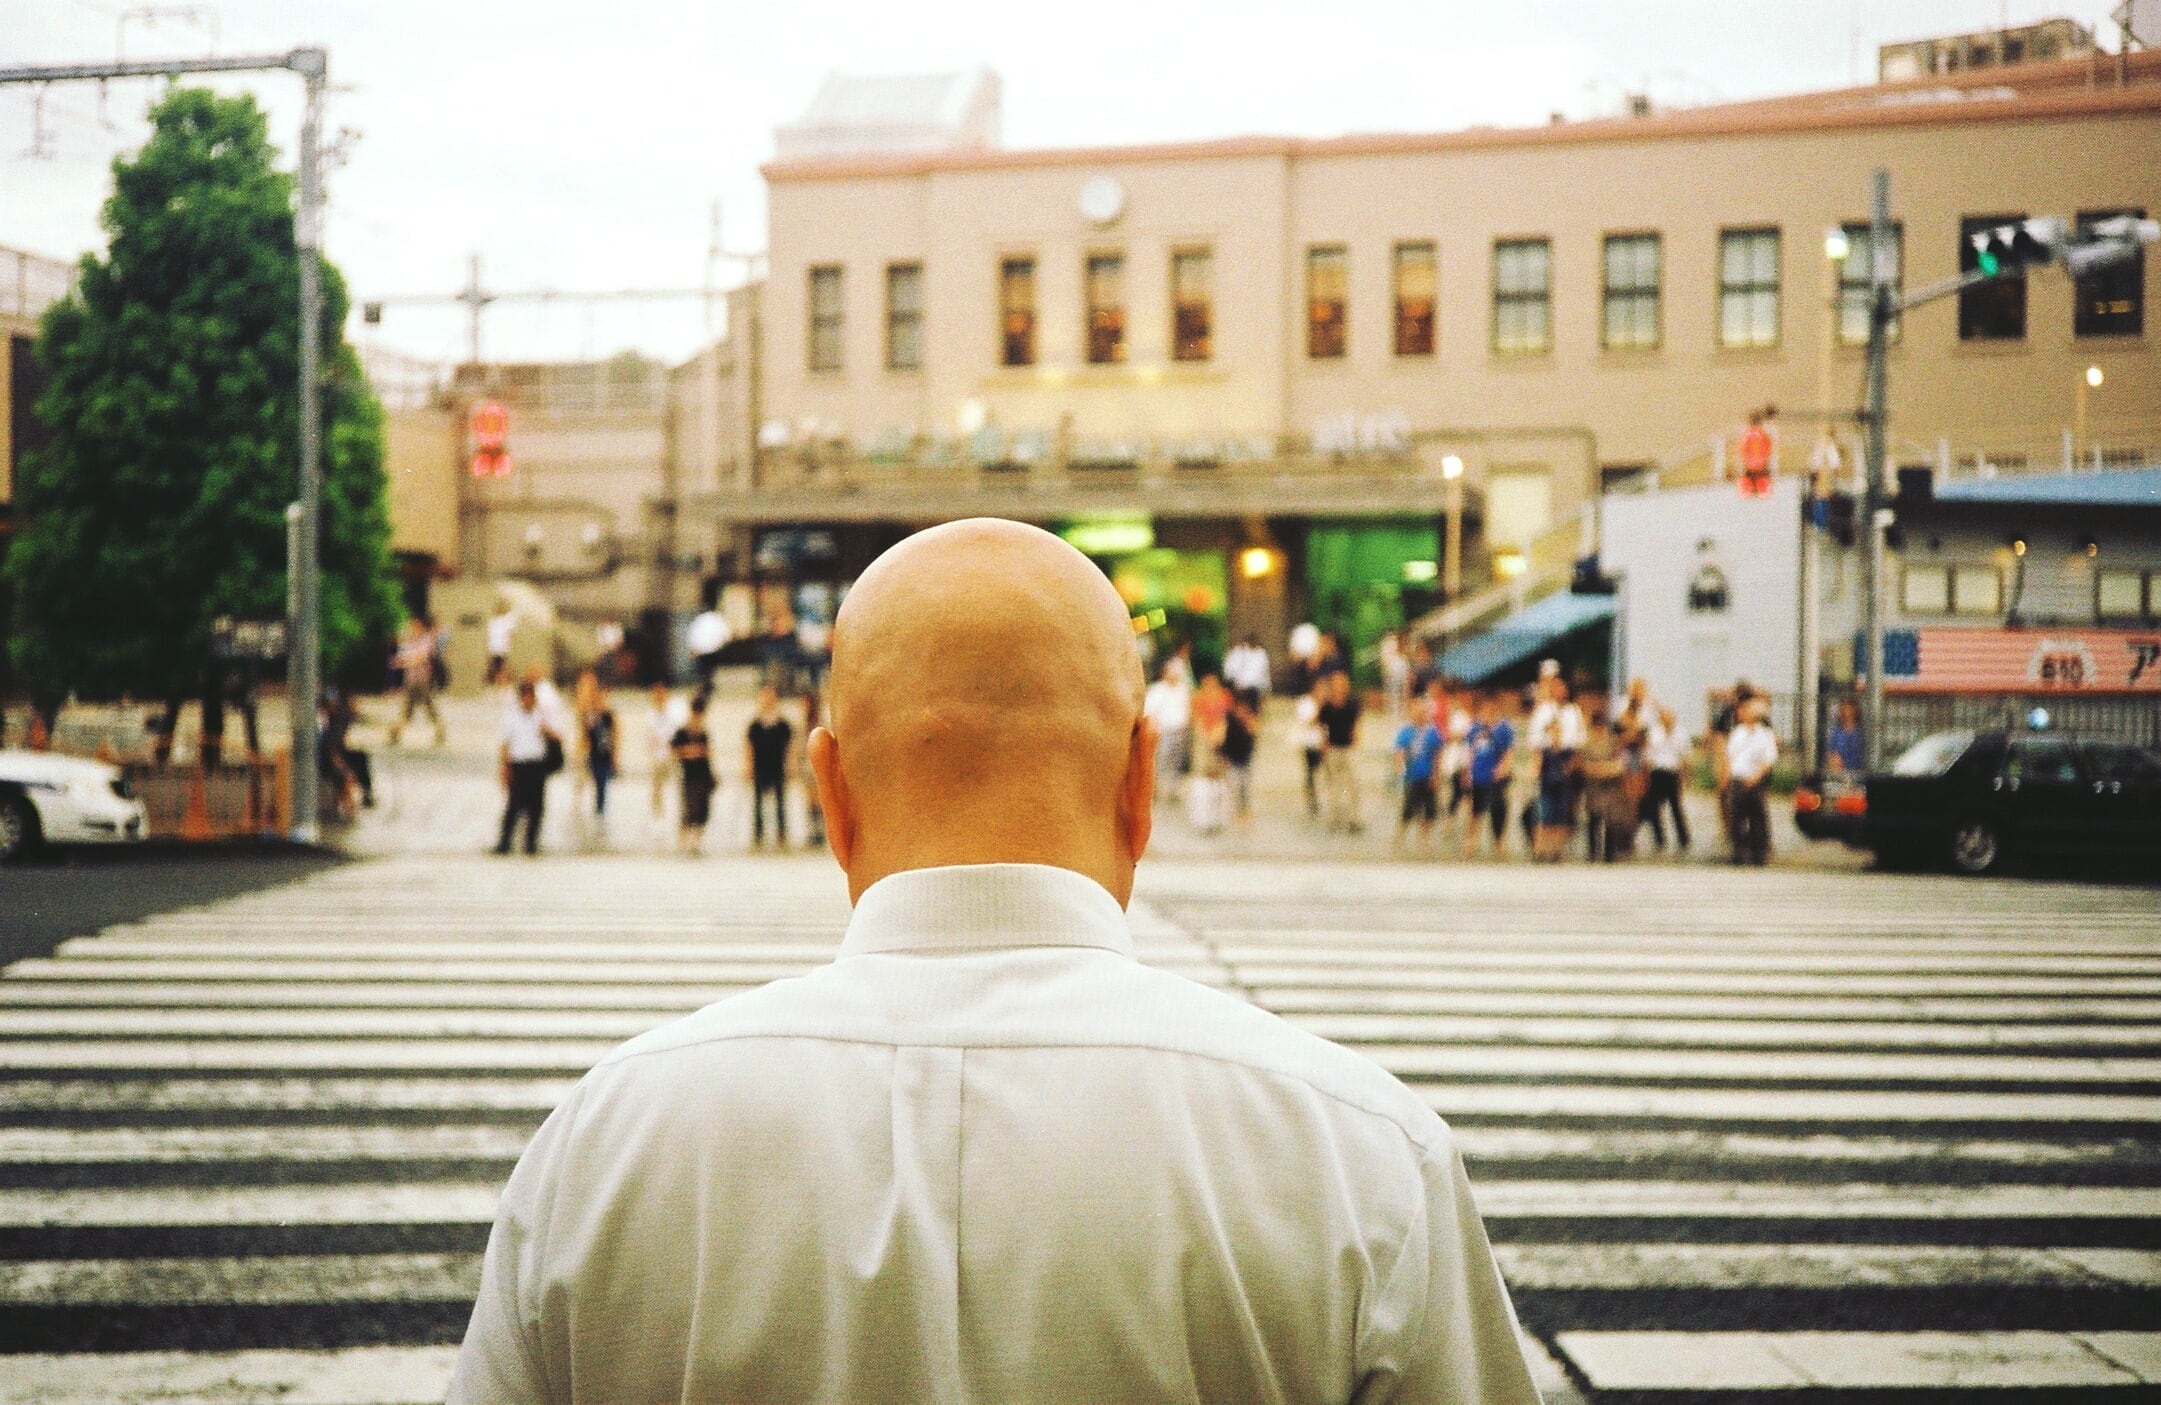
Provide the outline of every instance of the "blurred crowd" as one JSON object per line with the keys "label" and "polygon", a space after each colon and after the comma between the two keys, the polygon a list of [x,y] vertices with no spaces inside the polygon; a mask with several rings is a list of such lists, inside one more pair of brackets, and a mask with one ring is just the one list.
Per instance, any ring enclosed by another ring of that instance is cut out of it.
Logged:
{"label": "blurred crowd", "polygon": [[[1396,849],[1505,857],[1517,844],[1534,862],[1560,862],[1574,853],[1596,862],[1622,862],[1637,854],[1647,832],[1651,850],[1687,852],[1694,841],[1684,800],[1695,775],[1708,780],[1728,855],[1737,863],[1764,865],[1771,855],[1768,788],[1780,754],[1767,696],[1742,681],[1719,700],[1707,734],[1692,737],[1641,677],[1617,694],[1565,679],[1558,660],[1543,660],[1527,687],[1465,687],[1438,674],[1424,651],[1387,635],[1376,652],[1379,689],[1359,689],[1339,641],[1309,625],[1293,632],[1285,672],[1293,703],[1278,729],[1301,757],[1305,816],[1326,833],[1363,834],[1371,794],[1388,797]],[[1195,661],[1191,647],[1174,648],[1158,665],[1143,707],[1158,729],[1157,782],[1160,801],[1183,804],[1189,824],[1203,834],[1242,830],[1255,821],[1253,768],[1264,739],[1264,702],[1277,675],[1259,641],[1247,637],[1215,664]],[[1367,728],[1380,726],[1386,751],[1371,744]],[[1859,769],[1857,731],[1850,740]]]}

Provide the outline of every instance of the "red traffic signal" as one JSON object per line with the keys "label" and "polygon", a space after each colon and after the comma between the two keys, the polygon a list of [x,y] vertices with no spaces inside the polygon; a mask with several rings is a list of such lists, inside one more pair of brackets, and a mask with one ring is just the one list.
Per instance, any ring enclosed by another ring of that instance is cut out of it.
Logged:
{"label": "red traffic signal", "polygon": [[476,450],[500,450],[507,443],[508,411],[500,401],[487,400],[474,403],[470,419],[472,440]]}
{"label": "red traffic signal", "polygon": [[484,400],[473,404],[469,421],[473,452],[469,468],[474,478],[507,477],[511,473],[512,461],[507,448],[508,414],[506,407],[500,401]]}

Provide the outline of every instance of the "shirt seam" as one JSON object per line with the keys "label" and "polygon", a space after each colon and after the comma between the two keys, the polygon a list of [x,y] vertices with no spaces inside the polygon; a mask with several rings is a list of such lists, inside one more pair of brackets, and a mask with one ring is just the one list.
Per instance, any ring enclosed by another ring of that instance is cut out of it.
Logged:
{"label": "shirt seam", "polygon": [[961,1052],[963,1070],[969,1049],[1038,1049],[1042,1050],[1129,1049],[1192,1059],[1248,1071],[1292,1083],[1339,1105],[1386,1122],[1398,1132],[1412,1148],[1422,1153],[1434,1153],[1436,1148],[1413,1133],[1394,1113],[1369,1105],[1293,1073],[1225,1055],[1166,1047],[1133,1040],[1118,1040],[1082,1043],[942,1043],[930,1041],[875,1039],[817,1033],[719,1032],[664,1049],[625,1051],[611,1055],[593,1070],[702,1045],[753,1039],[779,1039],[802,1040],[874,1048],[953,1048]]}

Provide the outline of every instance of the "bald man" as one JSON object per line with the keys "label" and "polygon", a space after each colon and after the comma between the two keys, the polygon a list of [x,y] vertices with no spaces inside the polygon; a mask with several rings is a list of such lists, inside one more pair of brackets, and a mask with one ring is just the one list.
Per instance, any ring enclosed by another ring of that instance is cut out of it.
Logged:
{"label": "bald man", "polygon": [[1095,566],[1052,535],[1008,522],[966,520],[915,535],[873,563],[848,597],[834,628],[829,721],[808,742],[830,836],[855,908],[835,962],[731,999],[628,1043],[593,1070],[546,1121],[506,1187],[450,1397],[453,1402],[1001,1402],[1535,1402],[1510,1305],[1447,1130],[1426,1104],[1375,1065],[1232,997],[1137,962],[1123,911],[1149,834],[1155,743],[1124,605]]}

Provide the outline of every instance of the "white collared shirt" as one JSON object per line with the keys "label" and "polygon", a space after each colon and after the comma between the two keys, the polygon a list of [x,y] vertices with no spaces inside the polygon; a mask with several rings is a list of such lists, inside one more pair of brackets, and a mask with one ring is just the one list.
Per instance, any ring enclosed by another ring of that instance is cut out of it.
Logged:
{"label": "white collared shirt", "polygon": [[1669,728],[1661,722],[1653,721],[1646,731],[1645,754],[1649,766],[1654,770],[1679,771],[1685,763],[1689,740],[1687,732],[1677,724]]}
{"label": "white collared shirt", "polygon": [[1739,724],[1727,739],[1728,774],[1735,779],[1751,785],[1770,771],[1778,757],[1778,746],[1775,734],[1768,725],[1758,722]]}
{"label": "white collared shirt", "polygon": [[1376,1065],[1223,993],[1139,963],[1119,904],[1093,880],[1051,866],[993,865],[900,873],[864,892],[834,964],[724,1001],[627,1044],[589,1073],[540,1130],[505,1189],[451,1402],[754,1400],[766,1405],[919,1402],[1536,1401],[1510,1306],[1448,1130],[1422,1101]]}
{"label": "white collared shirt", "polygon": [[1270,663],[1266,651],[1258,645],[1242,644],[1230,648],[1224,660],[1223,673],[1225,679],[1232,687],[1267,692],[1271,681]]}
{"label": "white collared shirt", "polygon": [[[1587,737],[1587,731],[1581,710],[1574,702],[1558,703],[1550,699],[1543,699],[1535,706],[1525,733],[1534,747],[1552,747],[1564,750],[1574,750],[1582,747]],[[1550,725],[1554,730],[1550,738],[1547,730]]]}
{"label": "white collared shirt", "polygon": [[521,707],[514,696],[506,705],[501,726],[501,739],[512,762],[540,761],[545,755],[545,739],[543,728],[549,723],[544,708],[537,704],[531,711]]}

